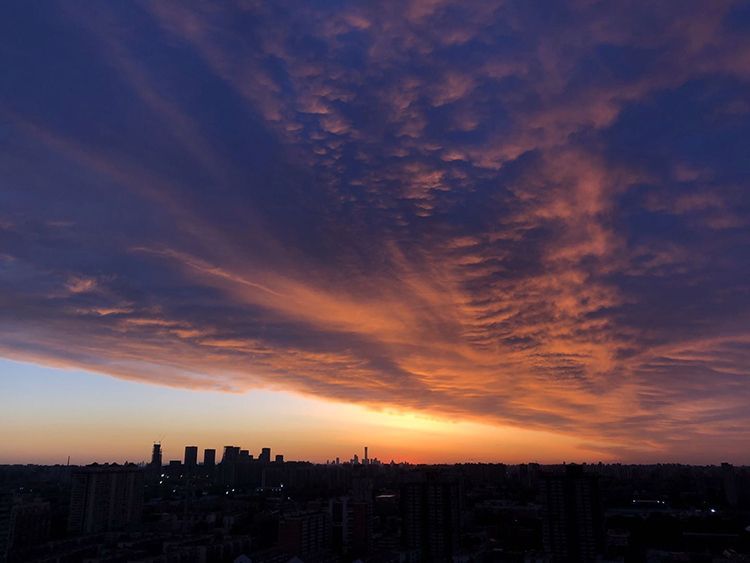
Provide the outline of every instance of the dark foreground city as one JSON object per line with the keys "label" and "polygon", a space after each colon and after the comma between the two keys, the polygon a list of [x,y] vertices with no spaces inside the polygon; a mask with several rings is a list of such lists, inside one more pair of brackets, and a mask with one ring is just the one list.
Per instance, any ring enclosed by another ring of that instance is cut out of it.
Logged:
{"label": "dark foreground city", "polygon": [[154,444],[150,463],[74,466],[0,465],[0,561],[62,563],[174,563],[211,562],[258,563],[367,562],[390,563],[458,561],[465,562],[650,561],[711,562],[750,561],[750,468],[723,463],[719,466],[598,464],[590,465],[491,464],[421,465],[380,461],[367,455],[320,464],[287,460],[264,447],[258,456],[236,446],[227,446],[219,459],[215,450],[186,446],[183,460],[162,461],[161,444]]}

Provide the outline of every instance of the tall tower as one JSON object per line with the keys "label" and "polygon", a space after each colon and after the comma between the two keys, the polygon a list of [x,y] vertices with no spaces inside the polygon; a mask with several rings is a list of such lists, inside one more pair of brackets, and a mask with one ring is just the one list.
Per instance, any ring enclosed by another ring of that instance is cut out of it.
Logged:
{"label": "tall tower", "polygon": [[364,463],[366,466],[369,462],[368,453],[368,448],[366,445],[364,448]]}
{"label": "tall tower", "polygon": [[461,508],[460,487],[457,481],[429,476],[426,480],[403,483],[401,490],[402,541],[407,549],[419,551],[421,561],[433,563],[447,563],[452,561],[452,557],[458,550],[461,522]]}
{"label": "tall tower", "polygon": [[162,453],[161,446],[159,442],[155,442],[153,445],[151,461],[151,467],[154,469],[161,469],[162,465]]}
{"label": "tall tower", "polygon": [[96,533],[122,529],[136,525],[140,522],[144,495],[144,476],[141,470],[134,465],[110,465],[99,466],[94,465],[74,470],[71,477],[71,498],[69,508],[68,531],[75,533]]}
{"label": "tall tower", "polygon": [[545,550],[553,562],[565,562],[574,561],[583,563],[595,561],[603,548],[603,518],[597,477],[583,472],[582,467],[575,465],[567,465],[563,474],[545,474],[540,481],[540,495],[543,508],[542,519],[543,542]]}
{"label": "tall tower", "polygon": [[184,456],[184,465],[187,470],[193,469],[197,466],[198,450],[198,446],[186,446]]}

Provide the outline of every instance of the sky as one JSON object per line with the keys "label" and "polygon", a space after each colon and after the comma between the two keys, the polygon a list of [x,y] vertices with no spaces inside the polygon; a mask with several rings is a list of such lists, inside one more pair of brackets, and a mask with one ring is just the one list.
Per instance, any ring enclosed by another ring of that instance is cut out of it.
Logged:
{"label": "sky", "polygon": [[270,447],[294,459],[347,458],[367,444],[379,458],[413,461],[662,461],[750,463],[750,5],[741,1],[446,0],[237,2],[158,2],[102,3],[85,1],[4,5],[0,24],[0,462],[147,459],[152,440],[162,439],[168,457],[178,458],[184,445]]}

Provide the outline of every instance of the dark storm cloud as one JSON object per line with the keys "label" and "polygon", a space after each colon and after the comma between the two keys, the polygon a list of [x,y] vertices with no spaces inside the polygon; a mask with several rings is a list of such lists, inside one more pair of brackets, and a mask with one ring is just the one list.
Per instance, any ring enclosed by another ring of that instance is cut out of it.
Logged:
{"label": "dark storm cloud", "polygon": [[0,25],[4,79],[0,85],[0,347],[4,355],[170,385],[235,390],[268,384],[341,400],[402,407],[576,433],[605,452],[656,457],[690,452],[695,439],[736,451],[746,440],[750,303],[748,162],[750,54],[746,14],[738,2],[460,2],[418,1],[378,3],[239,2],[221,5],[154,2],[105,6],[87,2],[8,7]]}

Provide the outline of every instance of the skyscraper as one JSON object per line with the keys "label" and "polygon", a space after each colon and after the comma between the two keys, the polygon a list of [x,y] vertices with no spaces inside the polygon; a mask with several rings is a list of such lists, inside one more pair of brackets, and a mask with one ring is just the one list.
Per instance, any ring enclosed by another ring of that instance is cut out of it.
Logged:
{"label": "skyscraper", "polygon": [[582,467],[575,465],[570,465],[565,468],[565,473],[544,475],[540,481],[540,493],[543,510],[542,530],[545,550],[553,562],[585,562],[594,561],[603,548],[603,518],[599,495],[597,476],[584,473]]}
{"label": "skyscraper", "polygon": [[271,459],[271,448],[267,447],[263,447],[265,448],[262,448],[261,453],[259,457],[259,461],[262,463],[270,463]]}
{"label": "skyscraper", "polygon": [[308,511],[284,515],[279,522],[278,537],[279,547],[286,553],[290,555],[297,555],[303,557],[313,557],[325,549],[328,537],[327,520],[325,513],[316,511]]}
{"label": "skyscraper", "polygon": [[151,465],[152,469],[161,469],[162,465],[162,452],[160,443],[156,442],[153,445],[151,461],[150,465]]}
{"label": "skyscraper", "polygon": [[220,477],[223,484],[227,486],[235,486],[237,483],[237,465],[239,461],[240,448],[237,446],[225,446],[221,464]]}
{"label": "skyscraper", "polygon": [[198,450],[198,446],[185,446],[184,462],[185,470],[189,471],[193,470],[197,466]]}
{"label": "skyscraper", "polygon": [[68,527],[72,533],[96,533],[126,528],[140,521],[143,503],[144,489],[143,473],[136,465],[93,465],[75,470],[72,475]]}
{"label": "skyscraper", "polygon": [[457,553],[460,528],[460,498],[458,482],[446,479],[427,478],[426,480],[403,484],[401,491],[401,506],[404,547],[410,550],[419,550],[420,560],[426,562],[445,562],[452,561],[452,556]]}
{"label": "skyscraper", "polygon": [[204,449],[204,459],[203,464],[205,468],[214,468],[216,461],[216,449]]}
{"label": "skyscraper", "polygon": [[225,446],[222,461],[224,463],[232,463],[237,461],[239,457],[240,449],[238,446]]}

